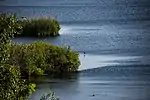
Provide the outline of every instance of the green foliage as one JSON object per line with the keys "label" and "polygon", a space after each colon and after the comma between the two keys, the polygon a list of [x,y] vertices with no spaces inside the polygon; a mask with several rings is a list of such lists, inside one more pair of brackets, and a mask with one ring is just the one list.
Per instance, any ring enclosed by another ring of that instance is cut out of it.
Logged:
{"label": "green foliage", "polygon": [[12,45],[10,59],[10,63],[16,66],[20,66],[23,71],[24,68],[26,72],[24,73],[28,73],[30,75],[38,75],[43,74],[44,71],[46,75],[47,74],[53,72],[61,73],[66,72],[72,72],[77,71],[78,68],[80,64],[78,57],[79,56],[78,53],[74,52],[67,48],[57,47],[59,46],[54,46],[50,44],[43,42],[39,42],[41,41],[30,44],[26,44],[16,45],[17,44]]}
{"label": "green foliage", "polygon": [[27,99],[30,94],[36,90],[34,89],[36,85],[34,84],[27,84],[29,83],[24,81],[26,80],[21,79],[20,71],[19,68],[9,65],[1,65],[0,68],[0,83],[1,81],[0,86],[0,96],[1,100],[23,100]]}
{"label": "green foliage", "polygon": [[20,31],[22,27],[18,23],[16,15],[10,15],[12,14],[5,15],[7,14],[1,14],[0,17],[0,63],[3,63],[7,61],[9,56],[9,49],[11,40],[9,39],[11,38],[15,35],[13,34],[19,34],[19,29]]}
{"label": "green foliage", "polygon": [[35,85],[27,82],[26,84],[24,79],[22,81],[19,68],[18,67],[7,64],[10,62],[8,62],[10,58],[10,52],[11,42],[11,38],[15,35],[13,34],[18,34],[21,28],[21,27],[18,22],[17,17],[15,15],[11,15],[1,14],[0,17],[0,99],[3,100],[23,100],[27,99],[28,96],[34,91]]}
{"label": "green foliage", "polygon": [[55,36],[59,35],[60,26],[59,25],[58,21],[54,19],[50,18],[39,18],[37,19],[29,19],[20,21],[21,25],[23,26],[23,30],[21,36],[27,36],[42,37],[51,36]]}
{"label": "green foliage", "polygon": [[[52,19],[34,19],[25,21],[21,21],[17,19],[16,15],[2,14],[0,16],[0,100],[26,100],[30,94],[32,94],[35,90],[36,85],[31,83],[30,82],[30,76],[33,75],[42,75],[46,73],[56,72],[60,73],[67,72],[73,72],[77,70],[80,63],[78,57],[78,53],[72,51],[68,48],[64,48],[56,46],[54,46],[50,44],[42,42],[36,42],[32,44],[27,44],[17,45],[12,43],[11,40],[14,36],[22,32],[24,33],[22,35],[28,36],[28,32],[30,34],[35,34],[32,36],[55,36],[57,35],[60,28],[59,25],[57,21]],[[27,80],[23,79],[23,75],[28,75],[29,79]],[[52,98],[48,98],[48,99],[53,100],[55,100],[52,95]],[[22,30],[22,25],[23,27],[23,31]],[[49,94],[47,97],[49,96],[51,97]]]}

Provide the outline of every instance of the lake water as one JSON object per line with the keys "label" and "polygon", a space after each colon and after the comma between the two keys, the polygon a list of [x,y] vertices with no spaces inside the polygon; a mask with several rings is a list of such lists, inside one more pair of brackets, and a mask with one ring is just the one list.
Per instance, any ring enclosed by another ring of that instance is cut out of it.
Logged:
{"label": "lake water", "polygon": [[[43,38],[42,40],[56,45],[65,46],[70,46],[74,50],[80,52],[80,57],[81,65],[79,69],[80,73],[75,77],[68,79],[50,79],[48,78],[44,80],[38,85],[37,90],[31,97],[32,100],[39,100],[38,98],[44,93],[48,92],[50,88],[59,96],[61,100],[124,100],[150,100],[150,42],[150,1],[148,0],[81,0],[64,0],[62,1],[58,0],[52,1],[54,0],[24,0],[26,1],[18,0],[7,0],[5,1],[0,1],[0,12],[12,12],[16,13],[20,16],[33,17],[53,17],[57,18],[61,25],[60,36],[55,38]],[[39,39],[35,38],[17,38],[13,41],[20,43],[30,43]],[[83,52],[87,53],[84,56]]]}

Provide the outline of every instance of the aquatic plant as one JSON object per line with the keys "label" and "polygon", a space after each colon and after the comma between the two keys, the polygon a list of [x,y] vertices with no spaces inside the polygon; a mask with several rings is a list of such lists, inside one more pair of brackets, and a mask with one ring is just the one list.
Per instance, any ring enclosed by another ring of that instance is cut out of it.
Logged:
{"label": "aquatic plant", "polygon": [[22,33],[22,34],[18,36],[26,36],[39,37],[54,36],[58,36],[59,34],[60,27],[59,23],[56,19],[50,18],[33,18],[35,19],[31,18],[33,19],[20,20],[20,22],[23,28]]}
{"label": "aquatic plant", "polygon": [[59,100],[59,98],[53,93],[55,92],[50,91],[50,92],[42,96],[40,100]]}

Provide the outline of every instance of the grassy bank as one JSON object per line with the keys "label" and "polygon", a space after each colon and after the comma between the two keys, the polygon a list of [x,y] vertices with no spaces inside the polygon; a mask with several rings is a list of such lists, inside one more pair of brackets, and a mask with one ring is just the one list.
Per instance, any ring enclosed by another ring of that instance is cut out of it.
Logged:
{"label": "grassy bank", "polygon": [[33,37],[44,37],[53,36],[51,37],[56,36],[60,35],[59,34],[60,27],[59,23],[56,19],[48,18],[35,18],[33,19],[28,19],[20,20],[19,22],[22,27],[22,31],[21,34],[16,35],[16,36],[20,36]]}
{"label": "grassy bank", "polygon": [[50,75],[52,73],[60,73],[73,72],[77,71],[78,68],[80,64],[78,56],[78,53],[75,52],[70,50],[69,48],[64,47],[60,47],[56,46],[43,42],[39,41],[31,44],[24,44],[18,45],[16,44],[12,45],[11,49],[10,50],[10,61],[9,61],[11,65],[18,66],[21,68],[24,73],[31,75],[35,75],[48,74]]}

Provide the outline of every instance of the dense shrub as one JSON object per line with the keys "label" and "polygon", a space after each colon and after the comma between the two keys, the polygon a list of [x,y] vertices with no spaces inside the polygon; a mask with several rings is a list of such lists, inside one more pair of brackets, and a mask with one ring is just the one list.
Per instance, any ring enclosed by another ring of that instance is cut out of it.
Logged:
{"label": "dense shrub", "polygon": [[21,36],[27,36],[42,37],[51,36],[55,36],[59,35],[60,26],[59,25],[58,21],[54,19],[50,18],[38,18],[36,19],[28,19],[20,21],[21,25],[23,26],[23,30]]}
{"label": "dense shrub", "polygon": [[6,65],[2,64],[4,65],[0,65],[0,98],[1,98],[0,100],[26,100],[30,94],[35,91],[35,86],[37,85],[29,83],[26,80],[22,79],[21,78],[20,69],[14,66],[9,65],[5,64]]}
{"label": "dense shrub", "polygon": [[22,67],[20,68],[28,72],[23,72],[30,75],[35,75],[48,74],[49,72],[49,74],[53,72],[55,73],[72,72],[77,71],[78,67],[79,67],[80,61],[79,63],[78,53],[75,52],[70,50],[69,48],[54,46],[50,44],[43,42],[39,42],[41,41],[30,44],[19,44],[21,45],[16,44],[12,45],[10,56],[10,63],[16,66]]}
{"label": "dense shrub", "polygon": [[19,34],[19,31],[16,29],[21,29],[21,26],[18,24],[16,15],[10,15],[12,14],[8,15],[4,14],[0,14],[0,64],[3,63],[7,63],[7,62],[9,55],[9,48],[11,40],[11,39],[14,35],[15,34]]}
{"label": "dense shrub", "polygon": [[3,14],[1,14],[0,17],[0,100],[26,100],[29,95],[34,91],[35,85],[36,84],[33,84],[29,83],[24,80],[22,80],[20,70],[17,66],[13,66],[9,64],[10,51],[11,45],[11,39],[14,35],[15,34],[19,33],[19,31],[17,31],[21,29],[21,27],[18,22],[17,17],[15,15],[7,14],[9,15]]}

